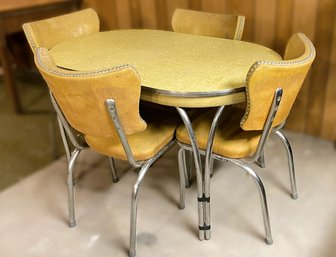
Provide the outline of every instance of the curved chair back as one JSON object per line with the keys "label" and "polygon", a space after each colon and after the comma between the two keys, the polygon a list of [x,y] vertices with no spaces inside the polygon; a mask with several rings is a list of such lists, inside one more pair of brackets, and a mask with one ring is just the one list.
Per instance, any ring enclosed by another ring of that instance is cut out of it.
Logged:
{"label": "curved chair back", "polygon": [[262,130],[269,112],[273,99],[274,93],[277,88],[282,88],[283,92],[281,102],[273,123],[273,127],[277,126],[285,122],[310,67],[315,57],[315,49],[311,41],[303,33],[299,33],[292,36],[287,45],[284,58],[284,61],[277,62],[259,61],[254,64],[250,69],[247,76],[247,84],[246,88],[247,100],[247,106],[245,114],[241,121],[241,128],[245,130]]}
{"label": "curved chair back", "polygon": [[23,24],[23,29],[28,41],[31,48],[34,53],[36,52],[37,48],[42,47],[49,49],[59,43],[63,41],[73,37],[77,37],[97,32],[99,32],[99,19],[96,12],[90,8],[68,14],[33,22]]}
{"label": "curved chair back", "polygon": [[140,116],[139,111],[140,91],[141,87],[139,75],[132,66],[126,65],[103,70],[88,72],[80,72],[65,70],[57,68],[52,58],[47,49],[43,48],[38,48],[35,57],[35,62],[40,72],[47,83],[59,106],[70,125],[80,132],[87,135],[103,137],[118,137],[116,130],[105,105],[105,99],[115,99],[117,112],[126,136],[146,129],[146,123]]}
{"label": "curved chair back", "polygon": [[176,9],[173,15],[172,20],[172,27],[174,32],[178,32],[191,34],[208,36],[239,40],[241,39],[244,27],[245,17],[243,16],[220,14],[210,13],[206,12],[190,10],[182,9]]}

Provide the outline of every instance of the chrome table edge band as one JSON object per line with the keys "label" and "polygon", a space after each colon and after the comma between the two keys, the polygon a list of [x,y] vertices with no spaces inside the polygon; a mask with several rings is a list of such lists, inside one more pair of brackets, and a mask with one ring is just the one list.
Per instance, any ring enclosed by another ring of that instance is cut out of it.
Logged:
{"label": "chrome table edge band", "polygon": [[146,93],[155,94],[159,95],[170,96],[186,98],[210,97],[216,97],[230,95],[237,93],[245,92],[245,86],[243,86],[236,88],[227,89],[214,91],[202,92],[186,92],[172,91],[160,89],[156,89],[152,88],[142,85],[142,90]]}

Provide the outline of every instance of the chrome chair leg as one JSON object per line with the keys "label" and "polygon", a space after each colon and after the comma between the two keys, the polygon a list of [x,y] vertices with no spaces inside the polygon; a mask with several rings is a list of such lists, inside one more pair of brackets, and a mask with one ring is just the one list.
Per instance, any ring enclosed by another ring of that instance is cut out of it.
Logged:
{"label": "chrome chair leg", "polygon": [[70,159],[68,163],[68,175],[67,179],[68,195],[68,199],[69,219],[69,227],[73,227],[76,226],[75,214],[74,197],[74,187],[73,174],[73,170],[75,162],[81,151],[80,149],[75,149],[72,153]]}
{"label": "chrome chair leg", "polygon": [[115,167],[114,160],[112,157],[108,157],[109,161],[109,163],[111,171],[112,179],[113,183],[117,183],[119,180]]}
{"label": "chrome chair leg", "polygon": [[[137,216],[137,212],[138,196],[141,185],[144,178],[147,172],[152,165],[157,159],[161,157],[163,153],[167,151],[174,143],[174,141],[171,141],[156,155],[143,164],[138,174],[137,180],[136,181],[133,187],[132,193],[131,204],[131,210],[130,235],[129,256],[132,257],[136,256],[136,234]],[[180,184],[182,185],[184,190],[185,185]],[[182,204],[180,201],[180,205]]]}
{"label": "chrome chair leg", "polygon": [[249,174],[256,184],[259,190],[260,197],[261,201],[263,217],[266,237],[265,238],[265,242],[269,245],[273,243],[272,235],[271,230],[267,201],[265,189],[261,179],[255,171],[249,167],[239,162],[238,162],[231,159],[229,160],[234,163],[240,167],[244,170]]}
{"label": "chrome chair leg", "polygon": [[68,162],[70,161],[70,150],[66,135],[64,128],[61,121],[59,117],[57,115],[57,119],[61,135],[63,143],[67,158]]}
{"label": "chrome chair leg", "polygon": [[220,118],[225,108],[225,106],[220,106],[217,110],[212,122],[209,133],[207,145],[205,154],[205,158],[204,183],[204,197],[205,201],[204,210],[205,235],[205,239],[208,240],[211,238],[211,226],[210,203],[210,177],[212,176],[213,172],[213,164],[212,151],[215,134],[216,131],[220,121]]}
{"label": "chrome chair leg", "polygon": [[256,162],[256,163],[259,167],[264,168],[266,167],[264,152],[265,151],[262,151],[259,157]]}
{"label": "chrome chair leg", "polygon": [[49,125],[49,131],[51,140],[51,144],[52,154],[55,160],[56,159],[58,158],[57,144],[55,127],[54,126],[55,117],[57,116],[56,113],[57,112],[52,111],[50,118]]}
{"label": "chrome chair leg", "polygon": [[286,137],[279,131],[275,131],[275,133],[281,140],[286,149],[288,161],[290,178],[291,186],[291,195],[292,199],[298,199],[298,195],[296,181],[295,171],[293,153],[290,144]]}
{"label": "chrome chair leg", "polygon": [[193,152],[191,151],[187,151],[188,154],[187,159],[187,176],[188,186],[185,187],[190,188],[192,183],[192,173],[194,165],[193,158]]}
{"label": "chrome chair leg", "polygon": [[184,164],[185,164],[183,155],[185,155],[185,150],[182,148],[180,148],[178,152],[178,161],[179,167],[180,185],[180,202],[179,207],[181,210],[185,208],[185,194],[186,182],[185,169]]}
{"label": "chrome chair leg", "polygon": [[130,239],[129,256],[132,257],[136,256],[136,235],[137,215],[138,194],[139,193],[140,187],[145,176],[150,167],[154,161],[153,162],[151,158],[150,160],[145,163],[141,168],[138,175],[137,179],[133,187],[132,193],[131,204],[131,213],[130,234]]}
{"label": "chrome chair leg", "polygon": [[213,177],[214,171],[213,172],[214,159],[212,158],[210,158],[210,177]]}
{"label": "chrome chair leg", "polygon": [[[192,152],[186,150],[182,148],[179,148],[183,150],[182,151],[178,156],[179,168],[180,170],[182,167],[185,178],[185,188],[190,188],[191,186],[191,165],[190,165],[192,161]],[[187,152],[189,156],[187,158]]]}

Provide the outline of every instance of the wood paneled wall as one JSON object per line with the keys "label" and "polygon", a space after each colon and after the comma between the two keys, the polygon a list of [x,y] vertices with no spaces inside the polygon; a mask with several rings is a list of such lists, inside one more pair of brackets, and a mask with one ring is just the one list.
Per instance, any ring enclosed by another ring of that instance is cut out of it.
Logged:
{"label": "wood paneled wall", "polygon": [[246,16],[246,22],[242,40],[254,42],[267,46],[282,54],[288,40],[293,33],[304,32],[314,43],[317,53],[316,59],[287,121],[286,128],[331,140],[336,140],[336,75],[335,71],[336,61],[336,0],[212,0],[85,0],[82,7],[92,7],[97,11],[101,19],[102,29],[146,28],[154,29],[171,30],[171,17],[175,8],[185,8],[219,13],[238,14]]}

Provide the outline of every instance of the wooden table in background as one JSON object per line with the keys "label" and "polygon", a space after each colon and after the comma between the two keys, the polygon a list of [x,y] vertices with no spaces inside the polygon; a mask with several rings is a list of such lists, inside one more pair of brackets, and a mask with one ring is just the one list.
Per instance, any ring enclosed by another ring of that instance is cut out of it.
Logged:
{"label": "wooden table in background", "polygon": [[1,0],[0,7],[0,60],[3,71],[6,92],[12,103],[15,112],[18,113],[22,112],[21,104],[18,92],[15,85],[15,81],[13,73],[13,60],[11,57],[6,38],[9,34],[22,31],[22,23],[43,19],[59,15],[73,11],[79,7],[80,0]]}

